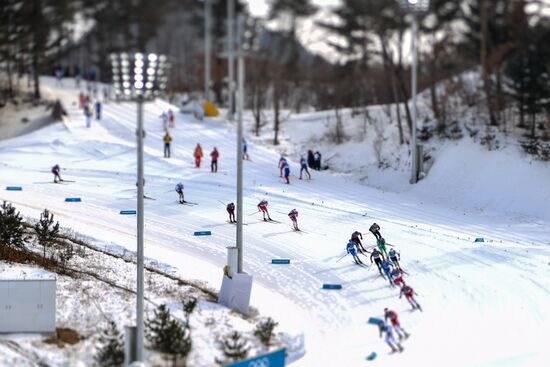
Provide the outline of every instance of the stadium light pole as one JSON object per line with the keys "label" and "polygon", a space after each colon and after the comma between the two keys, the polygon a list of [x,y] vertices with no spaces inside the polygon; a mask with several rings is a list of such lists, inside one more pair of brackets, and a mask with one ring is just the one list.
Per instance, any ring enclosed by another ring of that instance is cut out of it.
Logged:
{"label": "stadium light pole", "polygon": [[119,54],[111,54],[112,79],[117,100],[137,101],[137,128],[136,132],[137,148],[137,270],[136,325],[136,361],[143,362],[144,312],[144,183],[143,146],[144,133],[143,126],[143,106],[145,101],[152,100],[157,96],[159,91],[166,89],[168,64],[164,55],[148,54],[137,53],[133,54],[123,53]]}
{"label": "stadium light pole", "polygon": [[230,121],[234,120],[235,95],[234,70],[235,44],[235,4],[235,0],[228,0],[227,5],[227,41],[228,63],[228,79],[229,101],[229,110],[228,117]]}
{"label": "stadium light pole", "polygon": [[417,183],[419,174],[418,170],[419,162],[417,142],[417,62],[417,48],[418,26],[418,15],[426,12],[429,8],[430,0],[402,0],[402,5],[411,12],[412,16],[411,44],[412,56],[411,85],[413,107],[412,122],[411,164],[411,176],[410,183],[413,184]]}
{"label": "stadium light pole", "polygon": [[245,65],[246,57],[250,51],[258,51],[259,47],[259,22],[253,18],[240,13],[238,20],[237,34],[238,46],[238,71],[237,116],[237,232],[236,237],[237,241],[238,265],[237,273],[243,273],[243,210],[242,206],[243,202],[243,118],[245,95]]}
{"label": "stadium light pole", "polygon": [[211,32],[212,24],[211,26],[212,14],[212,7],[211,0],[204,0],[204,4],[205,8],[204,10],[205,14],[205,58],[205,77],[204,75],[205,100],[210,101],[210,95],[211,73]]}

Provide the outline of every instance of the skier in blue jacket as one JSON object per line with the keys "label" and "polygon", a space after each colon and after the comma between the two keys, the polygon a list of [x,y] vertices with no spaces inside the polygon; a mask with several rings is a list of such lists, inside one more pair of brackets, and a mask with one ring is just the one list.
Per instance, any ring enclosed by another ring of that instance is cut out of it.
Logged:
{"label": "skier in blue jacket", "polygon": [[359,258],[355,247],[355,242],[354,242],[350,240],[347,245],[346,248],[347,253],[352,255],[356,264],[363,264]]}
{"label": "skier in blue jacket", "polygon": [[389,281],[391,286],[394,286],[394,283],[392,277],[391,271],[394,266],[394,264],[389,261],[385,259],[384,259],[381,264],[381,267],[387,277]]}
{"label": "skier in blue jacket", "polygon": [[179,203],[181,204],[185,203],[184,196],[184,186],[181,182],[176,185],[175,190],[179,195]]}

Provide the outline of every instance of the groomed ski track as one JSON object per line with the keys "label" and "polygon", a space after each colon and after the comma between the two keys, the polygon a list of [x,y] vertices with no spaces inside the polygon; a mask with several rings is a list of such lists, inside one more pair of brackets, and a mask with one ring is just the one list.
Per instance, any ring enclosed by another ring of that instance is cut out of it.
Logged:
{"label": "groomed ski track", "polygon": [[[285,330],[304,334],[305,354],[294,366],[433,366],[543,366],[550,327],[550,225],[547,218],[501,218],[498,213],[475,213],[445,208],[445,203],[423,203],[412,195],[386,193],[357,184],[343,176],[313,171],[314,181],[297,180],[299,165],[291,161],[291,185],[284,184],[278,173],[276,152],[248,141],[252,162],[245,161],[244,194],[245,270],[254,276],[252,303],[263,314],[273,316]],[[70,115],[68,124],[59,123],[15,139],[0,142],[1,186],[23,185],[23,192],[0,191],[0,199],[12,202],[24,214],[37,218],[44,207],[52,210],[62,225],[108,246],[116,245],[135,251],[135,216],[119,216],[119,210],[135,209],[135,133],[136,107],[134,103],[104,104],[103,119],[86,129],[82,113],[76,108],[77,89],[55,87],[51,78],[44,78],[45,88],[64,101]],[[220,202],[235,201],[235,127],[221,119],[208,119],[201,123],[187,115],[177,114],[176,128],[172,130],[172,159],[163,159],[161,112],[171,107],[163,101],[145,104],[145,194],[157,200],[145,200],[145,257],[173,267],[184,277],[201,280],[218,290],[226,257],[226,247],[234,245],[235,226],[227,223],[227,213]],[[420,294],[417,298],[425,312],[410,312],[407,302],[379,276],[376,270],[355,266],[350,256],[336,262],[344,253],[347,241],[354,230],[363,231],[365,247],[374,245],[373,237],[367,230],[374,220],[380,225],[383,236],[401,251],[403,268],[410,274],[405,280]],[[404,343],[405,353],[388,356],[389,349],[378,336],[378,329],[365,323],[369,317],[381,317],[384,307],[394,308],[411,337]],[[261,214],[250,215],[261,198],[268,199],[271,216],[282,224],[261,223]],[[181,180],[185,186],[185,198],[200,205],[178,206],[174,185]],[[209,153],[215,145],[221,153],[218,174],[209,173]],[[75,183],[53,184],[49,168],[58,162],[62,168],[61,176]],[[286,214],[295,207],[299,212],[299,227],[308,233],[294,233]],[[194,168],[192,153],[196,143],[201,143],[205,155],[201,169]],[[320,290],[324,283],[342,283],[341,291]],[[291,258],[291,265],[271,265],[271,259]],[[212,237],[194,237],[193,231],[212,230]],[[82,203],[64,203],[65,197],[82,197]],[[379,357],[371,363],[364,358],[374,350]],[[479,236],[493,242],[472,243]]]}

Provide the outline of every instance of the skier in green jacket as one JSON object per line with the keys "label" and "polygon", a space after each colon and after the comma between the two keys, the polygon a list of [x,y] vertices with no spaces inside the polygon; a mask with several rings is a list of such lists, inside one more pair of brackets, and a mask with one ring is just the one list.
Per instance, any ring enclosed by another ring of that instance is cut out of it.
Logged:
{"label": "skier in green jacket", "polygon": [[385,258],[387,259],[389,258],[388,255],[386,248],[386,243],[385,239],[381,237],[377,241],[377,246],[381,253],[385,254]]}

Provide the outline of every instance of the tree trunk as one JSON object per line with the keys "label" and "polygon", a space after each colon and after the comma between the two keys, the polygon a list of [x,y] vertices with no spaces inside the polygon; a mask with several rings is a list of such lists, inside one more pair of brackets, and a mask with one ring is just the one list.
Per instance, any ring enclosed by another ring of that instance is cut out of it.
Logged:
{"label": "tree trunk", "polygon": [[536,130],[536,114],[534,111],[531,115],[531,134],[530,132],[531,138],[535,138]]}
{"label": "tree trunk", "polygon": [[274,138],[273,142],[274,146],[279,144],[278,136],[279,132],[280,118],[280,97],[279,90],[278,81],[275,81],[274,85],[273,96],[274,119]]}
{"label": "tree trunk", "polygon": [[404,142],[403,129],[402,127],[401,114],[399,98],[398,97],[396,85],[394,77],[390,74],[391,83],[391,87],[395,105],[397,121],[399,136],[399,142],[401,146]]}
{"label": "tree trunk", "polygon": [[486,96],[486,100],[489,117],[489,123],[492,125],[498,125],[494,115],[491,90],[489,83],[489,67],[486,55],[487,53],[488,31],[488,20],[486,0],[480,0],[480,17],[481,29],[480,52],[480,63],[482,67],[482,74],[483,86],[484,92]]}

